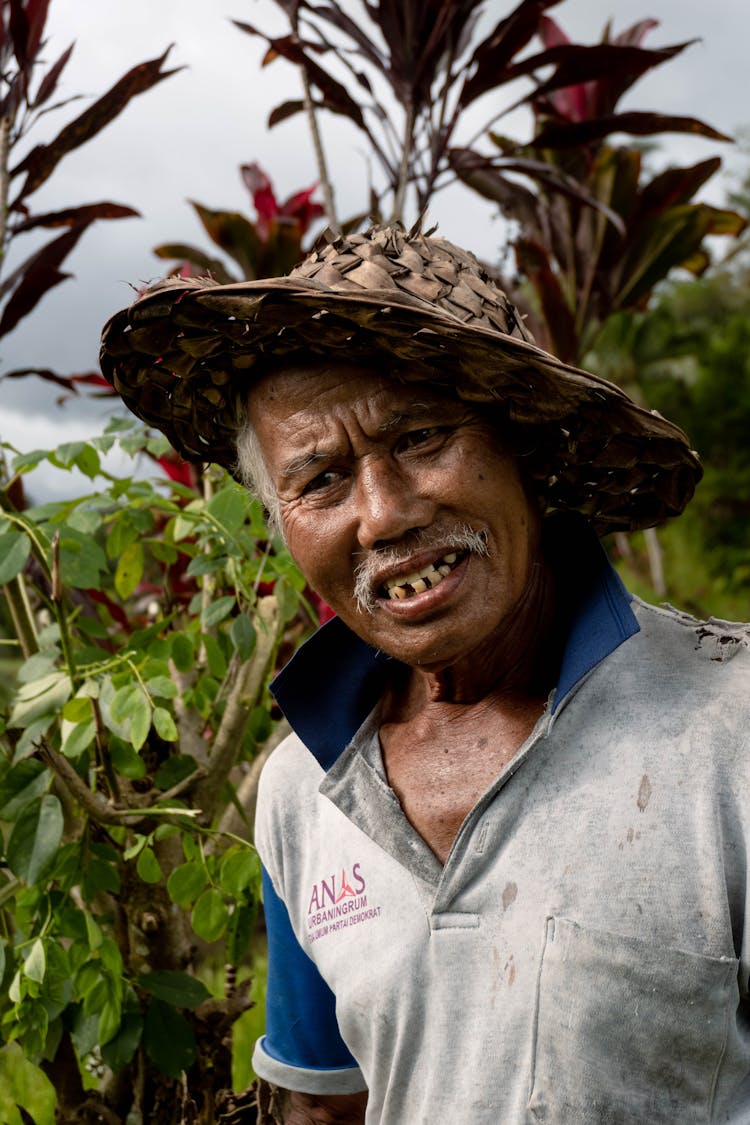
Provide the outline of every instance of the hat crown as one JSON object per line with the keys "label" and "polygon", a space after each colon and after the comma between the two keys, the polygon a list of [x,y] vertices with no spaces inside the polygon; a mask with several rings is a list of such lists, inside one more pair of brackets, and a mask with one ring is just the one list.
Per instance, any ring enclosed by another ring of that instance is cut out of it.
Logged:
{"label": "hat crown", "polygon": [[390,291],[393,301],[407,300],[409,304],[417,303],[432,314],[439,312],[465,325],[487,328],[531,342],[533,338],[525,326],[520,313],[487,270],[471,253],[442,238],[433,238],[413,229],[407,233],[399,224],[372,227],[364,233],[344,235],[327,230],[323,237],[325,244],[316,248],[288,277],[310,279],[334,292],[377,296],[385,301]]}

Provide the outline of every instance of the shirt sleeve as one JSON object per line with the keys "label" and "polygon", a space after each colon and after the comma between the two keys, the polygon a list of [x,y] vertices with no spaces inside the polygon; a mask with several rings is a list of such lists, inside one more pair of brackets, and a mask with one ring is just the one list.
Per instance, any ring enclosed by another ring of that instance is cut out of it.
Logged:
{"label": "shirt sleeve", "polygon": [[366,1086],[359,1067],[341,1037],[335,1015],[335,997],[312,961],[300,946],[293,931],[285,905],[275,891],[270,876],[263,868],[263,891],[269,955],[266,1006],[266,1033],[256,1044],[253,1056],[253,1068],[261,1078],[290,1090],[311,1094],[340,1094],[364,1091]]}

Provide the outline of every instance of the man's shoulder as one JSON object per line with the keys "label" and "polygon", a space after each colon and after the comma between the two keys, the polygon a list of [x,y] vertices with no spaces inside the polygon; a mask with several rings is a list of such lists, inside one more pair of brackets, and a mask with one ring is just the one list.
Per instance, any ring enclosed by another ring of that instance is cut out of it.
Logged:
{"label": "man's shoulder", "polygon": [[733,700],[738,704],[748,698],[747,689],[750,682],[750,624],[713,618],[700,619],[667,605],[656,606],[635,598],[633,608],[641,631],[632,638],[631,656],[635,656],[644,677],[651,677],[656,691],[658,683],[668,683],[675,697],[697,701],[708,698]]}
{"label": "man's shoulder", "polygon": [[712,617],[705,619],[700,619],[667,604],[657,606],[633,597],[633,608],[645,640],[655,643],[667,645],[676,653],[682,652],[691,661],[725,664],[739,657],[743,664],[750,659],[750,623],[730,621]]}
{"label": "man's shoulder", "polygon": [[261,772],[260,787],[264,800],[273,800],[280,796],[287,801],[295,795],[317,791],[324,774],[320,765],[296,733],[292,731],[271,753]]}

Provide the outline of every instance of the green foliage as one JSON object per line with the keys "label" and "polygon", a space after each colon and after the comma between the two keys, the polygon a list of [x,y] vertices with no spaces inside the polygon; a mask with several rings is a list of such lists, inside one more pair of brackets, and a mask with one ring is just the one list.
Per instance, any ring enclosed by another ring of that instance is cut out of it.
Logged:
{"label": "green foliage", "polygon": [[685,515],[662,535],[670,581],[669,598],[697,612],[747,619],[750,598],[750,451],[747,436],[750,431],[750,280],[746,273],[723,270],[701,280],[671,285],[663,290],[646,314],[623,314],[610,320],[588,359],[602,373],[681,425],[704,461],[705,475]]}
{"label": "green foliage", "polygon": [[[119,1073],[135,1066],[142,1048],[163,1085],[180,1081],[184,1071],[206,1121],[214,1121],[215,1076],[205,1082],[205,1068],[216,1068],[226,1048],[226,1028],[249,1004],[242,996],[213,997],[201,980],[201,951],[211,942],[226,962],[241,964],[252,940],[259,901],[260,865],[253,847],[224,827],[240,801],[232,783],[274,727],[266,685],[282,633],[293,618],[298,631],[308,622],[301,581],[280,541],[269,537],[258,503],[226,476],[207,475],[200,490],[182,483],[109,476],[101,469],[101,456],[116,444],[132,456],[162,456],[164,445],[133,424],[113,423],[105,436],[52,451],[20,455],[6,445],[9,475],[28,472],[41,461],[88,468],[96,488],[87,496],[18,511],[0,489],[0,542],[7,544],[2,583],[15,620],[23,623],[15,682],[0,722],[0,1044],[0,1069],[19,1045],[44,1091],[43,1070],[57,1080],[77,1057],[81,1100],[86,1061],[95,1057]],[[15,1121],[16,1105],[43,1122],[46,1101],[28,1102],[22,1070],[10,1095],[16,1100],[1,1121]],[[107,1104],[106,1082],[97,1095]]]}

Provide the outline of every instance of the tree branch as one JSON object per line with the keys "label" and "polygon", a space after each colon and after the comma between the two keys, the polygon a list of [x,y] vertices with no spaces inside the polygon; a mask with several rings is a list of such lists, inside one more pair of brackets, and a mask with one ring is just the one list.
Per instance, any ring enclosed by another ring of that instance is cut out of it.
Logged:
{"label": "tree branch", "polygon": [[229,694],[225,711],[215,738],[205,778],[196,788],[196,805],[202,809],[204,822],[210,822],[217,810],[222,789],[236,761],[249,715],[260,695],[271,663],[275,655],[283,627],[283,621],[276,598],[272,595],[259,599],[256,612],[257,642],[252,658],[241,667],[236,680]]}

